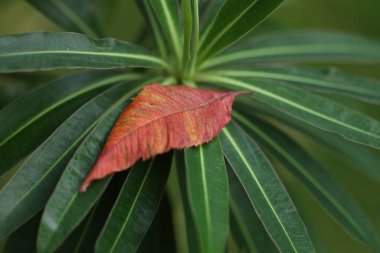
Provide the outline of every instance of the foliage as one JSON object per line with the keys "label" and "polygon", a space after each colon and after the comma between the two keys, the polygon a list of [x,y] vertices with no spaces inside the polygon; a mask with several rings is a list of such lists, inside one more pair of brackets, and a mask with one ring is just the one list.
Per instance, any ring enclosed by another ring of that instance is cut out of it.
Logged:
{"label": "foliage", "polygon": [[[370,39],[345,34],[316,31],[282,32],[259,34],[252,31],[282,4],[282,0],[136,0],[146,22],[137,45],[103,36],[107,33],[97,21],[92,0],[27,0],[36,8],[69,32],[38,32],[0,37],[0,73],[37,72],[58,69],[77,69],[72,73],[37,88],[0,110],[0,175],[7,176],[15,172],[0,191],[0,239],[6,240],[3,253],[34,249],[38,252],[172,252],[174,247],[180,252],[273,252],[314,252],[319,239],[311,237],[278,173],[285,167],[304,186],[347,233],[374,252],[380,252],[380,241],[371,221],[334,177],[318,160],[318,155],[307,150],[299,135],[305,135],[313,142],[334,150],[333,154],[360,164],[357,169],[380,182],[380,157],[370,149],[380,149],[380,122],[333,99],[336,94],[347,97],[348,101],[362,101],[375,104],[380,102],[380,82],[337,71],[306,67],[304,63],[371,63],[380,61],[380,43]],[[133,96],[144,86],[153,82],[169,85],[183,84],[223,91],[251,91],[250,95],[238,97],[233,116],[234,120],[223,129],[217,138],[208,144],[158,156],[145,162],[139,162],[127,173],[121,173],[93,183],[85,193],[79,193],[79,187],[96,161],[109,132],[117,117]],[[167,243],[156,243],[161,235]],[[175,239],[163,236],[163,231]]]}

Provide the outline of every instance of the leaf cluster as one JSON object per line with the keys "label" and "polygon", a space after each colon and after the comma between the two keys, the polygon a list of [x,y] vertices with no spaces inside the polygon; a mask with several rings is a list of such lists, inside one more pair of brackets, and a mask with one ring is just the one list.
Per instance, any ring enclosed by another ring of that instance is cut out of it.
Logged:
{"label": "leaf cluster", "polygon": [[[229,252],[315,252],[315,239],[311,237],[278,173],[281,168],[286,168],[344,229],[350,235],[374,252],[380,252],[380,240],[373,226],[360,207],[340,185],[332,173],[319,162],[316,154],[308,152],[296,134],[306,135],[310,140],[357,165],[357,169],[379,182],[380,122],[333,99],[328,94],[345,96],[351,101],[357,100],[378,105],[380,101],[380,85],[378,81],[352,75],[332,69],[311,68],[304,65],[314,63],[378,63],[380,59],[380,43],[360,36],[318,31],[281,32],[261,34],[251,32],[280,6],[283,0],[136,0],[146,23],[146,38],[133,44],[108,37],[98,24],[93,0],[27,0],[30,4],[69,32],[36,32],[0,37],[0,72],[13,74],[61,69],[78,69],[73,73],[38,87],[0,110],[0,174],[6,183],[0,187],[0,239],[5,241],[3,252],[190,252],[216,253]],[[169,85],[183,84],[218,90],[252,91],[246,98],[238,98],[233,115],[234,120],[210,143],[197,147],[158,156],[148,161],[137,163],[129,172],[117,174],[96,182],[83,194],[79,193],[79,187],[94,163],[118,115],[142,87],[153,82]],[[146,41],[156,42],[150,50],[144,47]]]}

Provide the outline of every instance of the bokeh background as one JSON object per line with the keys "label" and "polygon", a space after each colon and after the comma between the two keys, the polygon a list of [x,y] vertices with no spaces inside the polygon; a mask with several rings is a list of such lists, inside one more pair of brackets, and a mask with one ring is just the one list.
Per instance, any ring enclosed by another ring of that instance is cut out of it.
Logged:
{"label": "bokeh background", "polygon": [[[338,31],[363,35],[380,41],[380,0],[288,0],[259,30],[265,30],[324,29],[322,30]],[[307,227],[318,252],[326,252],[363,253],[370,252],[367,248],[354,240],[333,220],[297,180],[280,167],[279,172]],[[352,165],[339,158],[335,157],[322,148],[310,142],[306,136],[297,135],[303,146],[318,157],[320,162],[329,167],[338,180],[364,210],[380,234],[380,184],[360,172]],[[125,40],[134,41],[141,35],[139,31],[143,24],[142,20],[133,0],[96,0],[98,17],[108,37],[114,37]],[[0,0],[0,35],[12,34],[35,31],[61,31],[62,29],[50,21],[22,0]],[[32,88],[66,71],[53,71],[40,74],[30,74],[0,75],[0,108]],[[332,65],[335,67],[361,75],[365,75],[380,80],[380,65]],[[363,111],[380,120],[380,111],[378,106],[361,103],[353,103],[345,98],[334,95],[334,99],[358,110]],[[0,186],[4,183],[5,179],[0,179]]]}

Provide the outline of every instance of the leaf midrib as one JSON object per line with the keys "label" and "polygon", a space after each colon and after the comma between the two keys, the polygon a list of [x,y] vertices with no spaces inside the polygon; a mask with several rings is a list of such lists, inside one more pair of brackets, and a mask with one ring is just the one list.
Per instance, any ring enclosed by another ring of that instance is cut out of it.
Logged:
{"label": "leaf midrib", "polygon": [[178,111],[170,113],[169,113],[158,118],[152,120],[148,122],[147,123],[135,128],[129,132],[122,138],[121,137],[120,141],[116,144],[105,153],[102,155],[105,155],[112,152],[113,149],[116,148],[116,145],[120,145],[123,141],[125,139],[132,135],[137,131],[142,128],[152,124],[157,121],[174,115],[183,113],[191,111],[195,111],[210,105],[210,104],[215,103],[220,100],[221,100],[227,96],[231,96],[231,94],[236,92],[231,92],[226,94],[225,94],[210,101],[193,107]]}
{"label": "leaf midrib", "polygon": [[281,154],[290,162],[291,162],[296,169],[300,172],[329,200],[344,216],[359,232],[365,241],[367,237],[366,233],[362,229],[355,220],[352,220],[352,218],[342,206],[337,202],[334,199],[324,188],[321,184],[313,178],[307,170],[303,169],[303,166],[294,159],[280,146],[276,143],[258,128],[254,126],[249,122],[247,122],[245,118],[239,115],[237,116],[235,115],[237,118],[253,131],[257,133],[275,149]]}
{"label": "leaf midrib", "polygon": [[250,4],[249,4],[245,10],[243,11],[234,19],[220,32],[219,32],[217,36],[215,36],[213,40],[209,43],[208,44],[204,51],[202,51],[202,56],[207,55],[207,54],[214,45],[224,34],[228,32],[228,30],[238,22],[242,16],[243,16],[250,10],[252,6],[253,6],[258,2],[255,0]]}
{"label": "leaf midrib", "polygon": [[[123,224],[116,237],[109,252],[110,253],[112,253],[114,250],[125,228],[125,227],[129,221],[130,215],[131,217],[132,212],[135,208],[137,202],[139,198],[146,181],[153,166],[153,160],[152,160],[149,165],[148,169],[145,175],[144,176],[143,180],[139,186],[136,196],[134,199],[130,209],[126,218],[123,223]],[[128,177],[126,183],[127,184],[128,182]],[[118,202],[119,201],[115,202],[118,203]]]}
{"label": "leaf midrib", "polygon": [[117,52],[98,52],[86,51],[64,50],[48,50],[44,51],[38,50],[30,50],[32,51],[20,52],[2,53],[0,56],[2,58],[24,56],[35,55],[39,55],[54,54],[52,55],[60,54],[79,55],[102,56],[112,57],[127,58],[142,60],[148,61],[156,63],[161,66],[166,66],[166,63],[161,59],[157,57],[153,56],[146,55],[140,54],[136,54]]}
{"label": "leaf midrib", "polygon": [[[310,109],[286,99],[275,94],[262,89],[239,80],[222,77],[217,77],[214,76],[205,78],[208,80],[212,80],[219,81],[231,84],[240,87],[248,89],[274,99],[280,101],[293,107],[301,110],[326,120],[333,123],[355,131],[367,136],[373,137],[376,139],[380,139],[378,135],[373,134],[370,132],[363,131],[363,130],[354,126],[346,124],[333,118],[327,116]],[[366,144],[372,146],[374,145]]]}
{"label": "leaf midrib", "polygon": [[[228,139],[235,149],[235,150],[240,157],[247,168],[249,173],[256,183],[258,187],[264,198],[268,204],[274,215],[280,225],[288,240],[291,246],[294,250],[294,252],[298,252],[293,242],[283,224],[281,220],[278,216],[276,211],[272,205],[272,204],[265,192],[261,184],[253,172],[254,169],[250,166],[249,162],[247,161],[245,157],[240,151],[239,147],[234,140],[227,128],[225,128],[221,131],[223,131],[225,135]],[[248,195],[250,199],[252,198]],[[243,186],[245,189],[244,185]]]}
{"label": "leaf midrib", "polygon": [[81,19],[80,16],[79,16],[67,6],[65,5],[63,1],[51,0],[49,0],[51,3],[57,7],[57,9],[61,10],[62,13],[74,24],[83,32],[88,35],[96,38],[97,37],[98,37],[96,32]]}
{"label": "leaf midrib", "polygon": [[132,78],[132,79],[140,77],[139,75],[131,74],[123,74],[121,75],[115,76],[105,79],[96,82],[92,84],[87,86],[86,88],[79,90],[71,95],[67,96],[53,104],[48,107],[41,112],[25,123],[21,124],[23,125],[17,129],[9,136],[0,143],[0,147],[2,146],[11,139],[18,134],[23,130],[48,113],[63,104],[79,96],[88,92],[96,89],[103,86],[108,85],[115,82],[120,81],[127,79]]}
{"label": "leaf midrib", "polygon": [[208,189],[206,177],[206,168],[204,159],[203,148],[201,144],[199,147],[200,158],[202,174],[202,178],[204,195],[204,200],[206,216],[206,220],[208,228],[207,229],[207,241],[208,243],[204,246],[208,245],[205,252],[209,252],[208,250],[212,249],[212,247],[210,247],[209,243],[212,242],[212,235],[210,234],[212,227],[211,218],[210,207],[208,201]]}
{"label": "leaf midrib", "polygon": [[[341,90],[348,87],[342,87],[344,81],[327,81],[318,79],[315,77],[307,77],[300,74],[290,74],[280,73],[269,71],[263,71],[229,70],[217,72],[223,75],[233,77],[254,77],[271,79],[298,82],[321,87],[333,88]],[[343,91],[353,91],[367,95],[374,96],[374,92],[368,89],[363,89],[360,87],[356,87],[350,86],[348,90]],[[376,92],[375,95],[376,97]]]}
{"label": "leaf midrib", "polygon": [[[204,62],[200,67],[200,69],[204,69],[223,64],[243,59],[264,57],[268,56],[273,57],[285,55],[290,55],[315,54],[329,53],[332,54],[341,54],[346,53],[354,55],[358,55],[360,53],[373,56],[374,50],[370,50],[371,48],[378,50],[380,48],[373,45],[365,45],[368,47],[363,47],[363,45],[332,44],[316,45],[301,44],[299,45],[279,46],[256,48],[227,53],[210,59]],[[371,59],[377,61],[379,60]]]}
{"label": "leaf midrib", "polygon": [[[114,104],[110,107],[97,119],[78,137],[76,141],[74,141],[72,145],[70,145],[60,157],[50,166],[48,170],[46,170],[44,174],[27,192],[14,204],[6,210],[0,218],[1,220],[13,209],[33,191],[41,181],[43,181],[50,172],[55,168],[57,164],[59,164],[66,155],[88,134],[99,121],[103,119],[120,103],[124,100],[126,96],[124,96],[121,98]],[[23,163],[26,164],[31,158],[32,160],[32,155]]]}

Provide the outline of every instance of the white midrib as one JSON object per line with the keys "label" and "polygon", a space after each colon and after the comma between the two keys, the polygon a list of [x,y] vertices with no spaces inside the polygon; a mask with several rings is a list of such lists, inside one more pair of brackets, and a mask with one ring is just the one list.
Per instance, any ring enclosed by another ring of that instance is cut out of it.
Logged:
{"label": "white midrib", "polygon": [[208,52],[221,37],[234,25],[238,22],[240,18],[246,14],[257,1],[252,1],[252,3],[248,5],[246,9],[243,11],[234,19],[220,32],[219,32],[217,36],[215,36],[213,40],[209,43],[203,52],[202,51],[203,55],[202,56],[208,53]]}
{"label": "white midrib", "polygon": [[[160,0],[160,2],[164,12],[168,26],[171,38],[171,39],[173,42],[173,46],[177,57],[179,57],[181,53],[179,38],[180,37],[177,32],[175,27],[174,22],[171,15],[167,5],[167,0]],[[158,0],[153,0],[156,1]]]}
{"label": "white midrib", "polygon": [[294,159],[281,147],[275,143],[275,142],[259,129],[249,122],[244,118],[240,115],[236,114],[235,117],[237,118],[250,129],[258,134],[275,149],[281,154],[304,176],[328,199],[344,216],[359,232],[363,237],[363,239],[367,237],[365,232],[363,231],[361,227],[356,221],[352,219],[350,215],[342,205],[335,201],[334,197],[331,196],[325,188],[306,171],[301,164],[300,164]]}
{"label": "white midrib", "polygon": [[297,252],[298,252],[293,242],[285,228],[281,220],[278,216],[276,211],[273,206],[256,176],[253,172],[253,169],[248,162],[243,154],[241,154],[239,147],[236,143],[233,138],[229,132],[225,127],[222,131],[226,136],[235,149],[239,156],[242,160],[245,165],[248,169],[248,171],[256,183],[263,196],[265,200],[268,204],[270,208],[285,234],[290,244],[296,253]]}
{"label": "white midrib", "polygon": [[217,56],[206,61],[200,67],[200,69],[204,69],[234,61],[238,60],[242,60],[250,58],[273,56],[273,57],[285,55],[295,56],[305,54],[318,54],[328,53],[335,54],[350,53],[357,54],[363,52],[367,54],[373,54],[375,50],[368,50],[360,45],[334,44],[327,44],[323,45],[297,45],[279,46],[256,48],[227,53],[223,55]]}
{"label": "white midrib", "polygon": [[[130,217],[132,213],[135,208],[137,202],[140,196],[142,189],[145,185],[145,183],[151,170],[153,163],[154,160],[152,160],[149,165],[148,169],[138,189],[135,199],[134,199],[130,209],[126,218],[124,221],[122,226],[117,235],[111,248],[108,253],[112,253],[114,250],[125,228],[129,221]],[[116,204],[118,202],[117,200]]]}
{"label": "white midrib", "polygon": [[346,124],[343,122],[334,119],[323,114],[317,112],[301,105],[288,100],[275,94],[259,88],[255,86],[250,85],[244,82],[234,79],[227,78],[223,77],[212,77],[208,78],[208,77],[205,79],[215,81],[224,82],[228,84],[233,84],[239,87],[241,87],[261,94],[265,96],[270,97],[274,99],[282,102],[296,108],[318,117],[324,119],[333,123],[355,131],[365,135],[373,137],[376,139],[380,139],[380,137],[370,132],[368,132],[354,126]]}
{"label": "white midrib", "polygon": [[139,54],[124,53],[116,52],[100,52],[82,51],[60,50],[53,50],[39,51],[37,50],[35,51],[18,52],[4,53],[0,54],[0,58],[5,57],[11,57],[24,56],[35,55],[58,54],[78,55],[101,56],[114,57],[135,59],[148,61],[156,63],[162,66],[166,66],[164,62],[164,61],[157,57]]}
{"label": "white midrib", "polygon": [[202,174],[202,182],[204,194],[204,200],[206,216],[206,222],[208,227],[207,230],[207,242],[208,247],[206,247],[205,252],[208,252],[209,249],[212,249],[209,244],[211,242],[212,244],[212,236],[210,233],[210,232],[212,229],[211,216],[210,211],[210,207],[208,201],[208,187],[206,177],[206,169],[204,159],[203,149],[202,144],[200,147],[199,145],[200,158]]}
{"label": "white midrib", "polygon": [[[292,75],[280,73],[273,72],[259,71],[234,70],[233,70],[217,71],[222,75],[233,77],[254,77],[271,79],[289,81],[305,83],[311,85],[319,87],[335,88],[341,90],[348,87],[346,86],[339,82],[323,81],[316,78],[307,77],[297,74]],[[361,87],[349,86],[349,91],[353,91],[369,95],[373,95],[373,91],[366,89],[362,89]]]}

